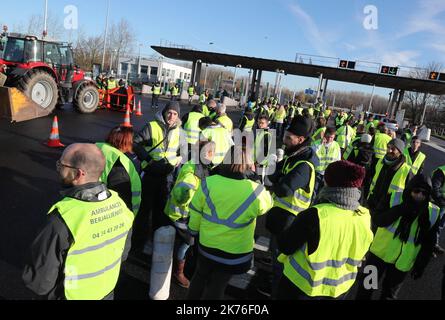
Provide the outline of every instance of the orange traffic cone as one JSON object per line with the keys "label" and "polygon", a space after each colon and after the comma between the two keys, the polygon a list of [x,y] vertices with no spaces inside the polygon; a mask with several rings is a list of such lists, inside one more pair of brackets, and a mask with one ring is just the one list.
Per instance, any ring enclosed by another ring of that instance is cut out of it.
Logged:
{"label": "orange traffic cone", "polygon": [[58,123],[58,118],[59,117],[55,116],[53,122],[49,140],[47,141],[49,142],[45,143],[48,147],[55,148],[65,147],[65,145],[60,142],[59,132]]}
{"label": "orange traffic cone", "polygon": [[133,127],[131,123],[130,114],[131,110],[130,112],[130,107],[128,107],[126,113],[125,117],[124,122],[121,126],[131,128]]}
{"label": "orange traffic cone", "polygon": [[137,110],[135,115],[138,116],[143,116],[142,112],[141,101],[139,101]]}

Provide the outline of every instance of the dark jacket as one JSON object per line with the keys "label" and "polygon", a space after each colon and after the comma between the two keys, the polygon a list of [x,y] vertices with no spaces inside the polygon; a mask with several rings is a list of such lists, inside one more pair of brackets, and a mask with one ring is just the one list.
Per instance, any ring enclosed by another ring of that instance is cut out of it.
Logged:
{"label": "dark jacket", "polygon": [[[174,168],[165,158],[158,161],[154,161],[150,156],[145,147],[153,148],[157,145],[153,145],[152,136],[152,129],[150,123],[149,123],[138,133],[134,137],[134,150],[137,156],[141,162],[146,161],[151,164],[144,169],[145,173],[149,175],[158,177],[162,176],[166,176],[173,172]],[[155,117],[155,121],[157,121],[163,130],[164,137],[168,137],[162,142],[166,149],[167,149],[169,143],[168,138],[169,132],[181,126],[181,122],[179,119],[175,127],[169,128],[164,119],[163,112],[158,112]]]}
{"label": "dark jacket", "polygon": [[243,131],[247,123],[247,120],[252,121],[255,117],[254,113],[250,112],[246,112],[242,117],[239,127],[240,130]]}
{"label": "dark jacket", "polygon": [[445,208],[445,198],[443,194],[442,193],[442,188],[445,182],[445,177],[442,171],[440,170],[436,170],[433,175],[432,178],[432,196],[434,201],[439,207],[444,208]]}
{"label": "dark jacket", "polygon": [[[390,165],[383,164],[383,166],[379,176],[376,182],[373,193],[370,197],[368,201],[368,205],[372,215],[373,215],[375,211],[384,211],[390,208],[390,194],[388,194],[389,187],[393,178],[396,173],[400,168],[406,161],[405,156],[401,155],[401,156],[397,161]],[[411,171],[406,180],[406,183],[412,179],[413,175]],[[374,177],[375,173],[375,169],[370,171],[371,181]]]}
{"label": "dark jacket", "polygon": [[421,249],[417,257],[414,267],[414,271],[422,274],[425,268],[429,264],[436,241],[436,235],[439,224],[439,219],[432,228],[430,227],[428,206],[430,198],[429,195],[423,203],[419,204],[415,203],[411,197],[411,191],[416,188],[421,188],[427,190],[430,195],[432,190],[430,181],[422,175],[416,175],[408,184],[405,189],[403,195],[403,203],[383,211],[377,211],[373,217],[373,222],[378,227],[387,227],[391,225],[400,218],[402,218],[397,229],[395,234],[403,241],[408,238],[411,227],[416,218],[418,217],[419,229],[416,240],[416,243],[421,245]]}
{"label": "dark jacket", "polygon": [[362,166],[368,169],[371,165],[373,157],[374,151],[373,147],[370,143],[366,143],[360,142],[358,146],[358,153],[356,157],[354,152],[352,152],[352,153],[349,160],[350,161],[357,164]]}
{"label": "dark jacket", "polygon": [[[47,216],[47,224],[37,237],[31,247],[31,253],[26,264],[22,277],[27,287],[38,295],[43,296],[50,300],[65,300],[64,279],[64,267],[68,251],[71,247],[74,241],[72,234],[57,209]],[[106,191],[108,198],[112,195],[103,183],[91,183],[61,192],[63,198],[67,197],[89,202],[99,202],[98,195]],[[123,263],[127,258],[131,245],[131,231],[126,242],[122,259]]]}
{"label": "dark jacket", "polygon": [[[285,162],[290,164],[290,166],[300,161],[307,161],[313,163],[315,154],[312,148],[310,148],[311,141],[309,138],[292,155],[290,155],[287,161],[281,161],[277,166],[275,174],[269,178],[273,185],[270,191],[272,192],[278,197],[282,198],[294,195],[295,191],[301,188],[309,191],[309,185],[311,173],[311,169],[309,165],[305,163],[299,165],[286,175],[282,173]],[[267,216],[266,221],[266,228],[273,234],[279,234],[291,224],[295,216],[292,213],[274,206]]]}

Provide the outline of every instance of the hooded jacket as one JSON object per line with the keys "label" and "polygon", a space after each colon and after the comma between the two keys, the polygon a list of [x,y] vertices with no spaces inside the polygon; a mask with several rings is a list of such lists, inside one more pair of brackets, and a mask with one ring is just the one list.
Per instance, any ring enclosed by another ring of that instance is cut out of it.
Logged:
{"label": "hooded jacket", "polygon": [[[146,161],[152,163],[144,170],[147,174],[155,176],[160,176],[167,175],[173,171],[174,169],[170,163],[165,159],[158,161],[151,161],[153,160],[145,148],[148,147],[154,147],[152,139],[152,129],[149,122],[139,133],[135,134],[134,139],[134,151],[137,156],[141,162]],[[160,126],[163,130],[164,137],[168,137],[168,136],[171,131],[181,127],[182,123],[179,117],[176,123],[173,127],[169,128],[165,120],[165,114],[168,108],[165,108],[161,113],[161,111],[156,114],[154,119]],[[163,143],[165,148],[167,149],[169,141],[166,138]]]}
{"label": "hooded jacket", "polygon": [[[429,219],[429,206],[432,189],[431,180],[423,175],[419,174],[410,180],[403,193],[403,203],[384,211],[376,212],[373,221],[378,227],[386,227],[391,225],[402,217],[398,227],[395,233],[402,241],[407,241],[411,227],[416,218],[419,218],[419,230],[416,239],[416,243],[421,245],[421,250],[418,255],[413,269],[421,274],[429,262],[436,242],[436,235],[439,225],[439,220],[431,229]],[[428,195],[423,203],[416,203],[411,196],[412,189],[420,188],[426,190]]]}

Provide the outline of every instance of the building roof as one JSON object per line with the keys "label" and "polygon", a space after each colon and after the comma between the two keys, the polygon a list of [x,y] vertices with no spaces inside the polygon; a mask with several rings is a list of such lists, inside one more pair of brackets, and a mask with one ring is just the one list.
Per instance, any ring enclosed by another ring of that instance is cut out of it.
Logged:
{"label": "building roof", "polygon": [[152,46],[152,49],[166,57],[172,59],[193,62],[199,60],[205,63],[220,65],[227,67],[235,67],[239,65],[246,69],[253,69],[274,72],[277,70],[284,70],[286,74],[318,78],[322,74],[325,79],[367,85],[374,85],[378,87],[428,93],[436,95],[441,95],[445,94],[445,82],[419,79],[381,74],[362,71],[343,69],[317,65],[267,59],[235,55],[201,51],[170,47]]}

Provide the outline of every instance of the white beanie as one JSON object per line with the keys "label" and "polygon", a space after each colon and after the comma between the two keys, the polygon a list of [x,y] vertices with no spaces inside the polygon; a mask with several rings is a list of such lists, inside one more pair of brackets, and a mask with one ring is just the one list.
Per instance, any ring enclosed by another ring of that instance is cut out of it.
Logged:
{"label": "white beanie", "polygon": [[363,134],[361,137],[361,142],[364,143],[371,143],[372,139],[372,136],[368,134]]}

